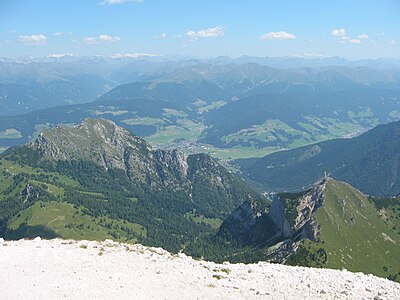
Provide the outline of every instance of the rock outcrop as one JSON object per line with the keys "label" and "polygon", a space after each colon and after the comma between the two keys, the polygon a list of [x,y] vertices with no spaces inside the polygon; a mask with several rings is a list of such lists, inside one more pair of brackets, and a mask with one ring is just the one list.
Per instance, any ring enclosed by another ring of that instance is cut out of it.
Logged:
{"label": "rock outcrop", "polygon": [[32,185],[28,184],[26,186],[21,193],[22,198],[24,198],[24,202],[32,201],[38,198],[39,198],[40,194],[39,193]]}
{"label": "rock outcrop", "polygon": [[315,213],[323,203],[325,186],[327,178],[317,183],[300,198],[292,201],[298,201],[295,205],[295,213],[294,224],[291,225],[287,218],[287,208],[282,197],[277,194],[271,194],[272,201],[270,205],[262,203],[256,200],[250,198],[237,208],[222,224],[219,233],[220,236],[240,242],[243,245],[249,245],[259,247],[268,247],[267,252],[273,261],[283,262],[291,253],[297,249],[297,242],[307,238],[313,241],[318,241],[319,233],[319,227],[314,217]]}

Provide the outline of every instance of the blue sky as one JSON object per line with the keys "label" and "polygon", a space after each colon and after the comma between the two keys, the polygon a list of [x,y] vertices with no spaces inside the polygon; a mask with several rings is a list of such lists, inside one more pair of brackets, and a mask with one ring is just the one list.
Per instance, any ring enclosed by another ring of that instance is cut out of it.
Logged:
{"label": "blue sky", "polygon": [[220,0],[208,1],[136,0],[0,0],[0,57],[44,56],[70,53],[78,55],[134,56],[138,53],[157,55],[186,55],[204,57],[227,55],[234,57],[243,55],[266,56],[283,56],[287,55],[312,56],[341,56],[352,59],[385,57],[390,58],[400,58],[400,0],[313,1],[303,0],[292,1]]}

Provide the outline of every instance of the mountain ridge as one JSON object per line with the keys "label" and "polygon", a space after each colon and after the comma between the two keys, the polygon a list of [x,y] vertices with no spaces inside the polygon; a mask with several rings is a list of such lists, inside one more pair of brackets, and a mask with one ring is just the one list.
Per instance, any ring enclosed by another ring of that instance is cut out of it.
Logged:
{"label": "mountain ridge", "polygon": [[[115,223],[116,228],[112,227],[106,231],[122,238],[127,238],[121,227],[121,219],[129,223],[130,240],[144,241],[149,244],[162,245],[170,250],[177,251],[193,240],[194,236],[213,233],[216,225],[236,206],[251,195],[255,198],[263,198],[219,164],[216,160],[205,154],[195,154],[187,156],[176,150],[153,150],[147,142],[108,120],[96,119],[89,119],[81,124],[73,127],[61,126],[46,130],[33,142],[7,150],[0,161],[2,166],[0,182],[5,185],[0,203],[4,212],[0,219],[12,236],[40,230],[37,226],[35,215],[44,213],[41,208],[49,206],[54,213],[65,210],[69,215],[64,218],[71,223],[57,229],[64,237],[76,236],[76,231],[86,234],[84,228],[79,227],[81,223],[75,224],[73,216],[81,214],[91,216],[95,219],[84,217],[81,222],[87,223],[89,227],[102,232],[107,222]],[[29,184],[41,195],[40,199],[33,198],[26,202],[21,193]],[[26,224],[23,218],[16,217],[12,220],[14,210],[19,210],[31,223]],[[142,234],[141,228],[145,228],[146,235]],[[54,232],[50,236],[56,236],[60,233]],[[105,223],[103,218],[110,220]]]}
{"label": "mountain ridge", "polygon": [[[308,190],[298,194],[280,193],[275,195],[269,211],[265,212],[258,210],[256,203],[249,206],[249,202],[245,202],[240,206],[222,223],[218,234],[231,241],[239,242],[240,244],[256,248],[259,254],[266,259],[291,265],[298,265],[319,267],[342,268],[353,271],[365,271],[393,278],[399,278],[400,270],[400,265],[397,260],[400,253],[396,245],[400,242],[400,233],[397,229],[396,213],[388,219],[382,218],[386,212],[377,208],[377,203],[383,201],[378,198],[373,200],[351,186],[347,183],[338,181],[328,177],[317,183]],[[400,203],[398,199],[394,199],[391,210],[395,211]],[[374,262],[370,262],[371,257],[374,257]]]}

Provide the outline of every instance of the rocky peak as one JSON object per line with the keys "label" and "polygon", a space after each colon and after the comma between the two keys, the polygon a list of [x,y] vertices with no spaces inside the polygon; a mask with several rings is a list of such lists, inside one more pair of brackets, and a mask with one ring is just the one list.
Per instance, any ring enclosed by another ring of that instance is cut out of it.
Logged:
{"label": "rocky peak", "polygon": [[152,150],[150,145],[142,139],[133,135],[128,130],[116,125],[113,121],[102,119],[87,119],[79,125],[72,126],[61,125],[41,132],[36,140],[27,146],[39,151],[43,160],[88,160],[100,165],[107,169],[117,168],[118,169],[125,169],[125,165],[124,161],[127,151],[134,151],[141,155]]}
{"label": "rocky peak", "polygon": [[146,141],[133,135],[126,129],[117,125],[113,121],[102,119],[87,119],[80,124],[75,126],[62,125],[43,131],[34,142],[30,143],[28,147],[38,151],[40,155],[39,161],[48,161],[52,162],[77,160],[88,161],[102,167],[106,170],[120,170],[130,179],[136,183],[147,185],[156,189],[167,187],[174,190],[184,190],[191,193],[191,186],[200,178],[201,184],[210,184],[222,190],[232,185],[232,175],[216,161],[206,154],[196,154],[187,156],[178,150],[153,150]]}

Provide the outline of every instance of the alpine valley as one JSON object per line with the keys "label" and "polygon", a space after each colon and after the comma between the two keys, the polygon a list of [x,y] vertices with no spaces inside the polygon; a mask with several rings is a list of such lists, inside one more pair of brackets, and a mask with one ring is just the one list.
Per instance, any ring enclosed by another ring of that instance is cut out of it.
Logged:
{"label": "alpine valley", "polygon": [[35,138],[41,130],[60,124],[78,124],[87,118],[106,118],[144,138],[155,148],[172,149],[177,148],[187,154],[203,152],[227,162],[234,159],[261,157],[274,152],[291,149],[331,139],[356,136],[382,123],[400,120],[400,68],[396,61],[374,60],[348,61],[338,58],[305,59],[298,58],[264,59],[253,57],[242,57],[235,59],[224,57],[205,60],[195,59],[173,60],[161,57],[128,59],[85,57],[65,57],[28,61],[0,61],[0,102],[2,106],[0,122],[0,151],[9,147],[23,144]]}
{"label": "alpine valley", "polygon": [[[399,179],[394,175],[387,180],[395,184],[385,185],[386,181],[377,181],[373,187],[360,177],[364,166],[381,178],[385,178],[386,165],[398,169],[399,138],[399,122],[380,126],[356,138],[335,140],[287,152],[272,154],[275,159],[262,158],[251,181],[242,179],[207,154],[187,154],[175,149],[154,149],[149,143],[122,127],[107,119],[86,119],[78,125],[60,125],[40,131],[35,139],[23,145],[12,147],[3,152],[0,162],[0,236],[6,239],[33,238],[32,237],[101,240],[106,239],[161,247],[174,253],[183,252],[194,257],[217,261],[250,262],[265,260],[293,265],[333,268],[370,273],[400,281],[400,199],[396,196]],[[286,166],[278,163],[279,159],[292,162],[290,168],[294,179],[303,176],[305,181],[295,180],[292,186],[299,191],[292,193],[278,191],[292,188],[284,176]],[[261,179],[269,173],[271,162],[282,170],[282,182],[276,174],[274,186]],[[132,92],[133,86],[129,85],[113,91],[96,101],[105,101],[115,93]],[[264,182],[276,193],[260,193]],[[182,112],[176,110],[170,113],[177,120],[184,118]],[[308,170],[301,169],[301,161],[311,160]],[[241,161],[242,169],[258,162]],[[359,189],[336,179],[345,179]],[[329,172],[334,179],[324,175],[321,170]],[[289,154],[293,161],[279,156]],[[397,169],[390,169],[391,174],[397,174]],[[298,188],[306,183],[308,188]],[[321,164],[332,167],[320,168]]]}

